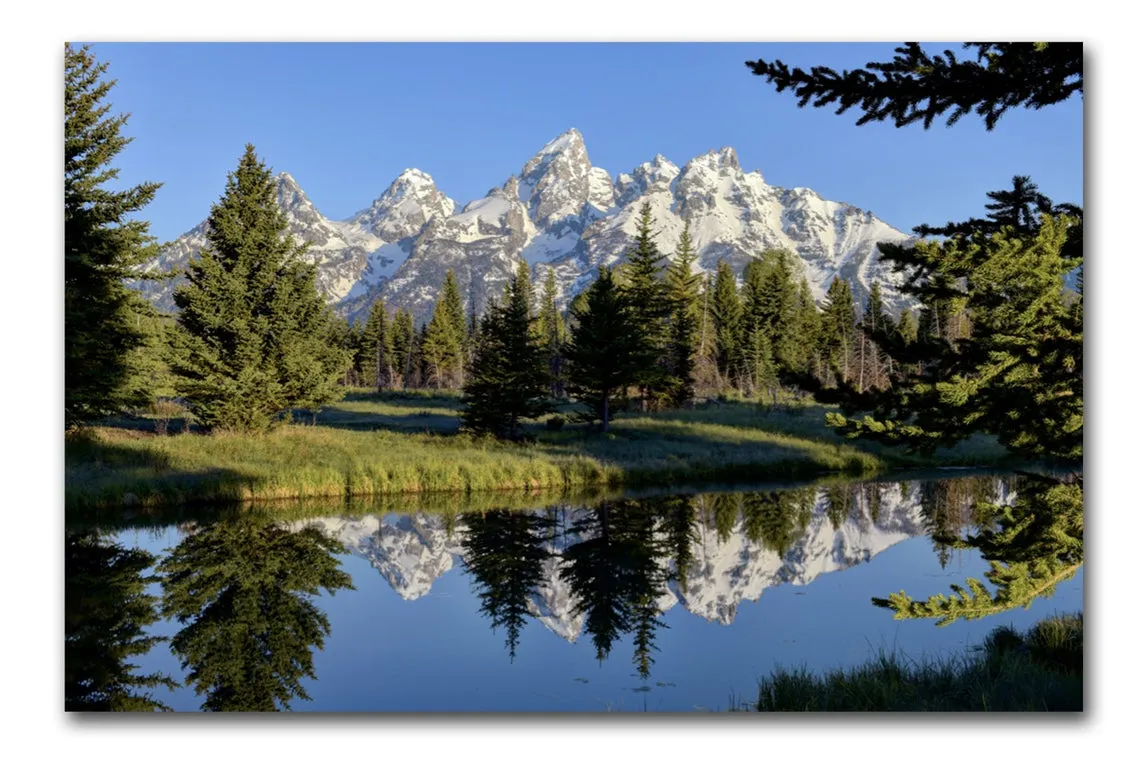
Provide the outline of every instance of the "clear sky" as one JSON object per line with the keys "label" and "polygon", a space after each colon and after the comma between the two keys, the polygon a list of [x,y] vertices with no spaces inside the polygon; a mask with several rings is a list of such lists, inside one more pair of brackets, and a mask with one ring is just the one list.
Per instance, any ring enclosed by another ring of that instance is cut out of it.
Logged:
{"label": "clear sky", "polygon": [[92,46],[118,83],[109,96],[115,111],[131,113],[125,132],[136,140],[118,157],[124,183],[154,180],[165,184],[144,214],[160,241],[171,240],[204,219],[248,141],[273,170],[292,173],[324,216],[340,220],[369,205],[404,168],[415,167],[432,174],[438,187],[462,205],[481,196],[516,172],[544,143],[573,126],[583,134],[592,163],[617,175],[660,153],[679,165],[706,151],[731,145],[746,172],[759,169],[771,185],[811,187],[825,197],[865,208],[899,229],[983,214],[986,190],[1007,187],[1013,174],[1029,174],[1054,201],[1083,202],[1083,99],[1036,111],[1011,111],[987,134],[980,119],[967,117],[954,127],[855,125],[856,111],[836,117],[832,109],[797,108],[794,95],[777,92],[743,65],[746,60],[780,58],[791,65],[854,68],[891,57],[894,44],[870,43],[250,43],[117,43]]}

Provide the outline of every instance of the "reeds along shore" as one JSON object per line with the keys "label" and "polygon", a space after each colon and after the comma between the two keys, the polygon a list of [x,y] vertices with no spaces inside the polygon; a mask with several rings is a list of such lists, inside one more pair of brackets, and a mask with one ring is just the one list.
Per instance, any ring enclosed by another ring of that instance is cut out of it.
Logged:
{"label": "reeds along shore", "polygon": [[527,442],[502,442],[458,433],[458,399],[453,395],[355,395],[318,415],[316,423],[291,423],[264,434],[195,433],[182,424],[169,427],[182,433],[161,436],[147,420],[108,422],[66,442],[66,506],[84,509],[301,498],[495,490],[563,490],[593,487],[668,485],[705,481],[758,481],[799,478],[834,472],[862,476],[906,465],[995,465],[1005,451],[989,441],[969,443],[931,459],[915,458],[863,443],[849,444],[827,429],[819,406],[774,412],[750,403],[721,404],[700,409],[618,418],[607,435],[577,423],[552,431],[538,421],[527,429]]}

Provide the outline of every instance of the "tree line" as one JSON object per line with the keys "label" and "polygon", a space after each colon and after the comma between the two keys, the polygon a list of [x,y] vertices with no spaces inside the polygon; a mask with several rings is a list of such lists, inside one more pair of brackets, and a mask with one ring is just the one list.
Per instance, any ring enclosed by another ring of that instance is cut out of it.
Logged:
{"label": "tree line", "polygon": [[[671,259],[656,246],[650,207],[642,205],[624,265],[600,269],[591,285],[560,314],[553,274],[547,273],[538,299],[525,262],[480,315],[463,302],[454,275],[448,273],[431,319],[417,327],[410,313],[377,303],[362,326],[350,326],[332,314],[316,292],[314,267],[288,235],[269,171],[249,145],[210,214],[206,245],[176,292],[177,317],[162,320],[124,281],[151,276],[138,267],[156,252],[145,223],[131,218],[153,198],[157,183],[111,192],[111,160],[130,140],[120,135],[126,116],[108,117],[106,69],[85,49],[67,47],[65,79],[65,415],[68,428],[84,425],[169,388],[208,430],[262,430],[300,410],[314,413],[356,383],[384,388],[446,388],[463,390],[465,428],[506,438],[520,437],[523,422],[540,417],[568,398],[583,404],[579,415],[607,427],[615,412],[634,404],[644,411],[684,407],[701,397],[736,393],[768,402],[790,392],[841,405],[830,421],[842,433],[927,450],[947,446],[979,432],[994,434],[1015,454],[1071,461],[1080,458],[1083,433],[1083,212],[1078,206],[1052,203],[1026,176],[1015,176],[1012,189],[991,192],[985,218],[915,228],[921,239],[913,244],[880,244],[881,257],[904,279],[901,291],[916,307],[893,317],[875,283],[863,305],[855,305],[850,284],[835,278],[819,307],[788,251],[758,251],[739,278],[725,262],[702,277],[688,229]],[[755,72],[821,105],[840,99],[843,110],[862,102],[869,115],[906,124],[918,113],[895,73],[876,83],[872,74],[788,71],[778,63],[757,62]],[[1057,76],[1079,88],[1079,64],[1056,68],[1056,60],[1072,61],[1072,46],[981,45],[981,66],[935,57],[923,64],[960,76],[1022,77],[1053,99]],[[972,102],[999,115],[1003,107],[987,95]],[[910,45],[899,60],[922,56]],[[1036,97],[1031,87],[1010,103]],[[1064,285],[1076,273],[1075,291]]]}

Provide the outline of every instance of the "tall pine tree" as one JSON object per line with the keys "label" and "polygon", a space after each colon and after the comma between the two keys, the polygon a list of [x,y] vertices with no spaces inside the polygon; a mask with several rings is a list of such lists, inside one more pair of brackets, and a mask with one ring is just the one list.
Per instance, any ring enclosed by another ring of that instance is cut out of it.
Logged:
{"label": "tall pine tree", "polygon": [[151,202],[160,184],[145,183],[117,191],[107,187],[119,174],[110,164],[131,140],[120,133],[129,115],[107,116],[111,106],[105,101],[116,81],[103,79],[109,64],[97,62],[88,47],[65,46],[64,109],[64,317],[65,372],[64,395],[65,424],[70,429],[139,401],[130,384],[132,350],[143,346],[146,337],[137,325],[136,314],[143,310],[142,300],[125,286],[124,279],[141,277],[136,268],[155,254],[147,222],[129,218]]}
{"label": "tall pine tree", "polygon": [[736,377],[740,362],[740,351],[743,310],[737,288],[736,277],[730,266],[722,260],[718,264],[712,297],[711,312],[716,333],[716,345],[718,350],[717,365],[723,381],[727,386]]}
{"label": "tall pine tree", "polygon": [[593,420],[600,420],[604,431],[608,431],[615,396],[642,378],[637,361],[641,352],[643,335],[634,326],[630,308],[614,281],[612,271],[602,266],[597,278],[584,293],[584,301],[577,301],[572,312],[575,323],[570,344],[566,350],[570,391],[588,405]]}
{"label": "tall pine tree", "polygon": [[696,254],[689,231],[689,226],[687,222],[681,236],[675,259],[668,266],[666,272],[666,285],[668,292],[670,308],[667,350],[669,402],[673,407],[683,407],[690,403],[695,395],[695,372],[698,349],[700,278],[693,270]]}
{"label": "tall pine tree", "polygon": [[563,318],[556,305],[557,290],[553,268],[547,268],[536,327],[550,377],[552,397],[560,397],[564,395],[565,382],[562,371],[564,347],[568,339],[567,329]]}
{"label": "tall pine tree", "polygon": [[463,389],[463,404],[462,423],[464,428],[479,433],[489,433],[502,438],[517,439],[521,434],[521,420],[536,418],[548,411],[549,378],[542,350],[533,327],[535,321],[531,314],[529,272],[524,260],[508,285],[503,305],[490,304],[485,313],[469,378]]}
{"label": "tall pine tree", "polygon": [[654,241],[652,210],[648,202],[643,202],[639,211],[634,245],[627,251],[627,263],[624,269],[626,282],[623,288],[629,306],[630,314],[639,337],[639,351],[633,359],[636,365],[644,404],[654,408],[667,392],[668,376],[665,361],[665,350],[668,338],[667,319],[670,307],[662,277],[662,261],[665,257]]}
{"label": "tall pine tree", "polygon": [[175,290],[174,300],[180,311],[172,337],[171,367],[177,377],[176,388],[200,422],[209,429],[264,430],[281,414],[297,407],[315,411],[341,394],[336,382],[351,358],[330,339],[330,314],[315,286],[315,268],[301,259],[302,250],[288,234],[286,221],[276,203],[274,182],[268,171],[249,144],[236,170],[229,175],[223,196],[210,210],[206,247],[188,266],[187,283]]}

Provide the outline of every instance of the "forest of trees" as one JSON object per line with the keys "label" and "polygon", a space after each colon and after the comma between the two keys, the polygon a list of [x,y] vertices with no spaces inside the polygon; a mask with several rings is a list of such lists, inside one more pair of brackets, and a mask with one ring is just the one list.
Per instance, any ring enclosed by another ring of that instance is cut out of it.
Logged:
{"label": "forest of trees", "polygon": [[[325,305],[315,286],[315,270],[292,240],[274,197],[270,172],[249,144],[210,213],[206,245],[175,294],[177,316],[160,317],[123,283],[155,250],[144,223],[127,220],[154,198],[156,183],[112,193],[102,186],[116,175],[110,161],[130,140],[120,134],[127,118],[107,116],[110,83],[88,49],[66,48],[65,187],[67,425],[73,429],[114,413],[176,397],[204,430],[261,431],[306,411],[313,417],[348,388],[461,390],[464,428],[512,440],[524,436],[523,424],[557,410],[605,429],[621,410],[658,411],[734,395],[766,405],[808,397],[842,406],[830,422],[846,434],[929,450],[981,432],[995,435],[1016,454],[1065,460],[1080,458],[1083,429],[1083,346],[1082,209],[1052,202],[1025,176],[1014,177],[1012,189],[992,191],[985,218],[917,228],[918,244],[881,244],[881,257],[902,274],[913,308],[896,315],[886,308],[879,283],[857,304],[851,283],[836,277],[817,304],[795,253],[777,249],[757,251],[739,274],[723,261],[697,266],[697,250],[687,225],[675,251],[661,251],[650,207],[643,204],[622,265],[600,269],[594,282],[567,304],[549,267],[535,279],[524,261],[501,294],[477,314],[448,270],[429,319],[375,301],[366,319],[350,324]],[[951,124],[974,107],[991,126],[1011,104],[1049,105],[1082,88],[1072,46],[982,45],[978,65],[904,46],[895,61],[840,75],[827,69],[791,70],[779,62],[749,62],[754,72],[810,103],[864,109],[864,119],[926,124],[952,107]],[[996,87],[1021,75],[1034,86],[923,107],[912,91],[926,80],[904,72],[915,61],[944,77],[992,77]],[[1064,286],[1076,271],[1076,291]]]}

